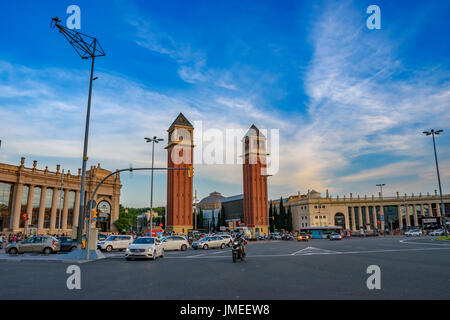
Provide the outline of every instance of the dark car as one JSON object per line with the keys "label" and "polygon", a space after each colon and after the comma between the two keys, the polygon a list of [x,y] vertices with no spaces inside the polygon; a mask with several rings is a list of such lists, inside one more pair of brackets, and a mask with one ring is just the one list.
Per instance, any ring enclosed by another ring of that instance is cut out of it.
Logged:
{"label": "dark car", "polygon": [[282,236],[282,240],[292,240],[294,239],[292,235],[290,234],[285,234]]}
{"label": "dark car", "polygon": [[65,252],[69,252],[75,250],[77,247],[77,242],[76,240],[71,238],[72,237],[65,236],[61,236],[63,237],[59,237],[58,239],[60,243],[60,251]]}

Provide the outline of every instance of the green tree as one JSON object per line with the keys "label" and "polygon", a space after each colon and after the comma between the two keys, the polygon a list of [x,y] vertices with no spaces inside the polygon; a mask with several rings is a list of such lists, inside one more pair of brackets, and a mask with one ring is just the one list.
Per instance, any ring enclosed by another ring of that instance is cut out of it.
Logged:
{"label": "green tree", "polygon": [[281,196],[280,200],[279,211],[279,221],[280,219],[278,226],[279,229],[283,229],[286,230],[286,214],[283,202],[283,198]]}
{"label": "green tree", "polygon": [[274,218],[275,220],[274,214],[274,210],[272,201],[270,201],[269,212],[269,229],[271,233],[273,233],[275,229],[275,223]]}
{"label": "green tree", "polygon": [[199,213],[197,219],[197,224],[198,228],[196,229],[203,229],[203,211],[201,207],[199,210]]}
{"label": "green tree", "polygon": [[291,232],[293,229],[292,219],[292,215],[291,206],[288,206],[287,215],[286,214],[287,218],[286,216],[287,221],[286,226],[287,231]]}
{"label": "green tree", "polygon": [[131,224],[128,218],[123,217],[119,217],[119,219],[114,222],[115,227],[117,228],[120,233],[123,233],[129,231],[131,227]]}

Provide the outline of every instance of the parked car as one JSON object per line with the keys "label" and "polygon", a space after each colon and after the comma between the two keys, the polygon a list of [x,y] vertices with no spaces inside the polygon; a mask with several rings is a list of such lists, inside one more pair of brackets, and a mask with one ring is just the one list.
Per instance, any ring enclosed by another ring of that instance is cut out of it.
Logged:
{"label": "parked car", "polygon": [[291,234],[287,233],[288,234],[283,234],[281,238],[283,240],[293,240],[294,238]]}
{"label": "parked car", "polygon": [[69,252],[75,250],[77,247],[77,241],[76,239],[72,239],[72,237],[64,236],[62,237],[58,237],[58,239],[60,243],[60,251],[65,252]]}
{"label": "parked car", "polygon": [[405,231],[405,236],[419,236],[423,235],[422,230],[420,229],[412,229],[410,230],[406,232]]}
{"label": "parked car", "polygon": [[342,236],[338,233],[333,233],[328,236],[329,240],[342,240]]}
{"label": "parked car", "polygon": [[281,240],[281,235],[277,232],[273,232],[275,233],[271,233],[270,238],[273,240]]}
{"label": "parked car", "polygon": [[19,242],[12,243],[6,247],[6,252],[10,254],[16,254],[30,252],[35,252],[47,254],[55,253],[60,251],[60,242],[55,238],[51,236],[34,236]]}
{"label": "parked car", "polygon": [[98,233],[98,241],[102,241],[106,240],[106,239],[108,236],[104,234],[100,233]]}
{"label": "parked car", "polygon": [[98,241],[97,246],[97,248],[103,251],[104,250],[108,252],[110,252],[113,250],[124,250],[130,246],[133,241],[133,237],[130,235],[111,235],[103,241]]}
{"label": "parked car", "polygon": [[445,230],[443,229],[438,229],[431,231],[429,234],[429,235],[434,236],[441,236],[445,235]]}
{"label": "parked car", "polygon": [[303,232],[300,232],[298,236],[297,237],[297,241],[309,241],[310,237],[307,233]]}
{"label": "parked car", "polygon": [[138,258],[150,258],[155,260],[159,257],[164,257],[164,249],[161,243],[157,238],[151,237],[139,237],[131,244],[126,248],[125,255],[126,260],[132,260]]}
{"label": "parked car", "polygon": [[200,241],[193,242],[192,246],[195,250],[198,249],[202,249],[206,250],[210,248],[219,248],[223,249],[227,246],[228,240],[223,238],[220,236],[208,236],[210,237],[205,237],[199,240]]}
{"label": "parked car", "polygon": [[172,250],[178,250],[185,251],[189,247],[189,243],[187,239],[185,237],[181,236],[168,236],[160,239],[161,244],[165,251]]}

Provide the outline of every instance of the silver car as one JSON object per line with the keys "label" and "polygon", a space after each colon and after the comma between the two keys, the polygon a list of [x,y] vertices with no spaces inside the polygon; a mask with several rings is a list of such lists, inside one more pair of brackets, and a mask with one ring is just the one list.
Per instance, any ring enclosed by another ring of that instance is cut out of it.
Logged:
{"label": "silver car", "polygon": [[178,250],[183,251],[187,250],[188,247],[189,249],[189,243],[187,239],[185,237],[181,236],[168,236],[160,239],[162,247],[163,247],[165,251],[174,250]]}
{"label": "silver car", "polygon": [[6,252],[12,255],[22,253],[32,252],[48,254],[55,253],[60,251],[60,242],[56,238],[49,236],[35,236],[16,243],[9,244],[6,249]]}
{"label": "silver car", "polygon": [[197,249],[202,249],[207,250],[210,248],[219,248],[224,249],[227,245],[229,241],[228,239],[225,239],[220,236],[208,236],[210,237],[205,237],[197,241],[192,244],[192,248]]}
{"label": "silver car", "polygon": [[150,258],[154,260],[159,257],[164,257],[164,249],[158,239],[151,237],[140,237],[135,240],[126,250],[125,255],[126,260],[133,260],[136,258]]}

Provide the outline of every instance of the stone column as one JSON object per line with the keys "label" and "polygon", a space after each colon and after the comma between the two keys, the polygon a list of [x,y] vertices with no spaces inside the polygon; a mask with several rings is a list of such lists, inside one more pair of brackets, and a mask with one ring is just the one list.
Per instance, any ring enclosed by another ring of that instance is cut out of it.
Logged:
{"label": "stone column", "polygon": [[409,229],[410,225],[411,226],[410,222],[409,211],[409,205],[407,204],[405,204],[405,213],[406,221],[408,229]]}
{"label": "stone column", "polygon": [[47,188],[44,186],[42,186],[41,189],[40,205],[39,209],[38,224],[38,232],[39,234],[43,234],[44,224],[45,206],[46,196],[46,192]]}
{"label": "stone column", "polygon": [[355,216],[354,207],[352,207],[354,206],[350,207],[351,211],[352,225],[352,230],[354,231],[358,230],[356,229],[356,225]]}
{"label": "stone column", "polygon": [[436,215],[437,217],[441,217],[442,216],[441,213],[441,208],[440,203],[436,203]]}
{"label": "stone column", "polygon": [[399,229],[402,230],[403,228],[402,214],[401,205],[397,205],[398,214],[399,224]]}
{"label": "stone column", "polygon": [[49,229],[52,234],[55,233],[56,227],[56,215],[58,207],[57,205],[58,195],[58,188],[53,188],[52,202],[51,213],[50,223],[50,227]]}
{"label": "stone column", "polygon": [[62,221],[61,226],[62,230],[66,230],[67,228],[68,211],[69,197],[69,189],[64,189],[64,198],[62,216]]}
{"label": "stone column", "polygon": [[25,222],[25,227],[29,224],[30,224],[32,220],[32,216],[34,195],[34,190],[35,186],[34,185],[30,185],[29,187],[29,191],[27,201],[26,213],[28,213],[28,217],[26,223]]}
{"label": "stone column", "polygon": [[19,183],[14,185],[13,192],[14,192],[13,199],[14,199],[13,206],[13,214],[10,225],[10,230],[14,232],[19,228],[21,216],[21,204],[22,200],[23,184]]}
{"label": "stone column", "polygon": [[359,230],[362,226],[363,227],[362,211],[362,207],[358,207],[358,211],[359,223]]}
{"label": "stone column", "polygon": [[366,224],[369,224],[368,229],[370,229],[370,231],[372,227],[370,225],[369,207],[366,204],[365,208]]}
{"label": "stone column", "polygon": [[413,204],[413,215],[415,227],[418,227],[419,226],[417,213],[417,209],[416,204]]}
{"label": "stone column", "polygon": [[78,190],[76,190],[75,197],[74,214],[74,218],[73,216],[74,221],[72,222],[72,226],[77,227],[78,225],[79,212],[80,200],[80,191]]}
{"label": "stone column", "polygon": [[382,202],[380,205],[380,219],[381,231],[384,232],[385,228],[385,223],[384,210]]}
{"label": "stone column", "polygon": [[378,221],[376,213],[376,206],[372,206],[373,211],[372,212],[373,216],[374,224],[375,229],[378,229]]}
{"label": "stone column", "polygon": [[350,222],[349,215],[348,210],[346,214],[344,214],[345,218],[345,228],[346,230],[350,230],[351,229],[350,226]]}

